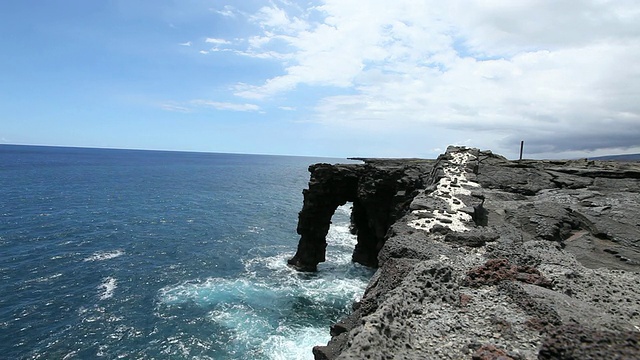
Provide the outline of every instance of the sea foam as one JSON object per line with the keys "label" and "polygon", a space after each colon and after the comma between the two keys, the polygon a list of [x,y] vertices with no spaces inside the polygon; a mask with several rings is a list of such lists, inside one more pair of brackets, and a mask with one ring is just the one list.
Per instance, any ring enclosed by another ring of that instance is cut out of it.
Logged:
{"label": "sea foam", "polygon": [[101,261],[116,258],[125,254],[124,250],[118,249],[119,250],[107,251],[99,251],[84,259],[85,262],[94,261]]}
{"label": "sea foam", "polygon": [[117,282],[115,278],[111,277],[106,277],[108,278],[104,278],[102,283],[98,286],[99,292],[99,296],[100,300],[105,300],[110,298],[113,296],[114,292],[117,287]]}
{"label": "sea foam", "polygon": [[289,267],[285,261],[293,255],[289,248],[266,246],[252,249],[250,258],[243,260],[246,276],[230,279],[217,277],[188,281],[162,288],[158,293],[159,306],[176,307],[192,304],[209,310],[207,319],[226,329],[223,334],[229,337],[226,350],[230,353],[251,354],[254,358],[277,359],[309,359],[313,357],[310,350],[313,346],[326,344],[330,338],[328,326],[349,312],[352,303],[361,297],[373,270],[351,263],[351,253],[356,242],[356,237],[350,234],[348,224],[345,220],[347,207],[342,207],[336,212],[341,212],[341,219],[332,225],[327,236],[327,264],[320,267],[318,273],[300,273]]}

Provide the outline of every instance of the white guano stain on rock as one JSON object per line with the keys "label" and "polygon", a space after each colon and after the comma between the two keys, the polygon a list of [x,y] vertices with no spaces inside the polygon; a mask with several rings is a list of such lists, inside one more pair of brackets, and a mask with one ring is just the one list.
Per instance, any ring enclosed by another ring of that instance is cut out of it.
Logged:
{"label": "white guano stain on rock", "polygon": [[459,210],[467,206],[457,197],[460,195],[470,195],[471,191],[467,187],[479,187],[480,185],[467,179],[465,167],[468,162],[477,158],[468,151],[457,152],[452,154],[453,159],[449,160],[447,166],[443,167],[444,177],[440,179],[435,189],[429,196],[438,198],[447,202],[451,211],[449,212],[438,210],[414,210],[412,213],[416,215],[428,213],[432,213],[432,217],[419,219],[410,221],[408,225],[416,229],[425,231],[429,231],[437,224],[447,227],[453,231],[459,232],[468,231],[469,229],[467,225],[472,219],[470,215]]}

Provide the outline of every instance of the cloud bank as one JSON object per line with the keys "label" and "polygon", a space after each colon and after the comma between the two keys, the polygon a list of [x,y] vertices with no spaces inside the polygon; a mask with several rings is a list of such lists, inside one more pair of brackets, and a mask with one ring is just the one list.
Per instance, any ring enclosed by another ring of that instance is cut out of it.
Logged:
{"label": "cloud bank", "polygon": [[535,157],[587,156],[615,152],[640,152],[640,4],[636,1],[525,0],[514,2],[492,0],[460,1],[397,0],[391,3],[387,1],[325,0],[308,6],[282,1],[261,8],[252,14],[241,13],[230,7],[223,8],[226,17],[234,16],[255,25],[255,33],[243,39],[215,39],[215,45],[238,54],[282,63],[282,73],[255,84],[237,84],[233,93],[241,99],[266,102],[277,96],[293,96],[301,86],[324,88],[308,116],[313,121],[334,130],[385,134],[402,144],[402,134],[421,131],[439,139],[440,143],[426,145],[434,148],[465,138],[466,144],[514,155],[520,140],[525,140],[527,152]]}

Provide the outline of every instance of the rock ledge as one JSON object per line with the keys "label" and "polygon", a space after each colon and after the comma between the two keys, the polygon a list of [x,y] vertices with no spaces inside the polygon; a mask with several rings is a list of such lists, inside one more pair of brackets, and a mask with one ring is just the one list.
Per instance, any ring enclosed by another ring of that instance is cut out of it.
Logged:
{"label": "rock ledge", "polygon": [[349,201],[353,202],[352,224],[359,237],[353,260],[378,268],[360,302],[355,304],[352,314],[331,327],[332,340],[326,345],[313,348],[315,359],[640,359],[640,164],[581,160],[553,161],[511,161],[487,151],[451,146],[437,160],[384,160],[366,159],[363,165],[313,165],[298,228],[301,238],[297,253],[289,262],[300,270],[313,270],[324,258],[325,236],[335,207]]}

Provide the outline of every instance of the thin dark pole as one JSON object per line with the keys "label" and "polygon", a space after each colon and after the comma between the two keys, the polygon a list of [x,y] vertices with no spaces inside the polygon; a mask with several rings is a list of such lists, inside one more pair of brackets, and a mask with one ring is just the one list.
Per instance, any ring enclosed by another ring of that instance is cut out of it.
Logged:
{"label": "thin dark pole", "polygon": [[523,151],[524,141],[521,141],[520,146],[520,153],[519,160],[522,160],[523,155]]}

